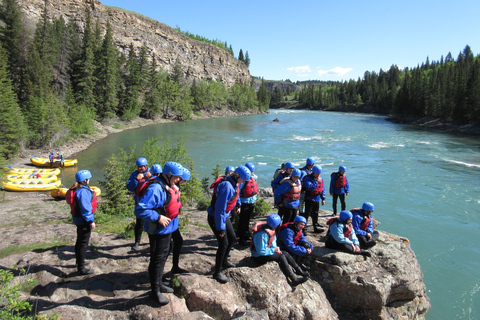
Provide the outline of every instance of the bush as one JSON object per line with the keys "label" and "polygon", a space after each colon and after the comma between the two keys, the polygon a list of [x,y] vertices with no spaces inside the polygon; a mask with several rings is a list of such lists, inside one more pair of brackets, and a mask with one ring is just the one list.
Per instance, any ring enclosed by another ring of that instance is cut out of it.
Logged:
{"label": "bush", "polygon": [[262,198],[257,198],[257,200],[255,203],[254,209],[253,212],[253,217],[265,216],[269,214],[272,206]]}
{"label": "bush", "polygon": [[200,210],[205,211],[209,207],[211,199],[208,197],[204,195],[203,195],[197,198],[197,207],[196,205],[197,210]]}

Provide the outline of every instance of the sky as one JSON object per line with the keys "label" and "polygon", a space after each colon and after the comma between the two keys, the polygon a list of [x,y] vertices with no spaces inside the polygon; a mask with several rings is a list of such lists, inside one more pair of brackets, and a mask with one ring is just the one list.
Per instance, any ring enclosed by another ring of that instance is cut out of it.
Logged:
{"label": "sky", "polygon": [[467,44],[475,55],[480,54],[480,0],[442,0],[391,1],[365,0],[301,0],[293,1],[275,0],[212,1],[192,0],[100,0],[103,4],[122,8],[139,13],[172,27],[211,39],[217,39],[232,46],[236,58],[241,50],[247,52],[251,61],[249,74],[269,80],[290,80],[294,82],[307,80],[344,81],[362,79],[365,71],[387,71],[392,65],[413,68],[427,60],[438,61],[450,52],[455,60]]}

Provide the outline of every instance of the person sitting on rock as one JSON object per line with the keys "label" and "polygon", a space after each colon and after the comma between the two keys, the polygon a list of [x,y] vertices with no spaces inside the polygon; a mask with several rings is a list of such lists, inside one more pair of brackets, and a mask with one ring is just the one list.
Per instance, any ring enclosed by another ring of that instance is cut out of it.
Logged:
{"label": "person sitting on rock", "polygon": [[[292,286],[296,286],[308,280],[309,276],[295,261],[293,257],[286,251],[282,251],[277,245],[277,238],[275,234],[276,229],[281,223],[281,217],[277,214],[272,214],[267,217],[267,222],[265,223],[259,222],[252,227],[253,237],[252,235],[251,249],[252,259],[258,264],[262,265],[270,261],[275,261],[278,263],[281,270],[290,282]],[[296,273],[303,277],[299,278],[295,275],[290,266],[292,266]]]}
{"label": "person sitting on rock", "polygon": [[352,224],[359,242],[362,249],[367,249],[373,247],[378,239],[379,235],[378,231],[374,231],[374,218],[370,215],[374,210],[374,205],[370,202],[365,202],[362,206],[362,208],[357,208],[350,210],[353,216],[352,219]]}
{"label": "person sitting on rock", "polygon": [[280,248],[283,252],[287,251],[291,255],[294,257],[296,262],[301,265],[304,270],[310,270],[303,262],[304,258],[308,255],[312,253],[313,247],[308,241],[303,234],[303,230],[306,225],[306,221],[305,217],[301,216],[297,216],[293,222],[287,223],[280,226],[278,236],[278,241]]}
{"label": "person sitting on rock", "polygon": [[348,253],[357,254],[363,254],[370,257],[370,253],[360,248],[358,240],[353,229],[352,222],[352,214],[349,210],[345,210],[341,211],[339,216],[334,217],[327,221],[327,225],[329,226],[325,242],[325,247],[332,249],[340,250]]}
{"label": "person sitting on rock", "polygon": [[278,213],[283,219],[283,223],[292,222],[297,215],[297,211],[299,206],[300,200],[300,195],[302,187],[300,180],[301,173],[299,169],[293,169],[291,176],[287,177],[280,181],[280,186],[275,190],[274,195],[274,200],[278,205],[279,208]]}

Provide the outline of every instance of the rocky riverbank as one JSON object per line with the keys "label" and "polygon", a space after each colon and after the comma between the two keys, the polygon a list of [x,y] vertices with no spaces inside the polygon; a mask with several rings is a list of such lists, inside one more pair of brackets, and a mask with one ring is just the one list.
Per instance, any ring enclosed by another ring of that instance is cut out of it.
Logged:
{"label": "rocky riverbank", "polygon": [[[33,279],[35,286],[21,297],[31,301],[37,314],[42,315],[56,314],[62,319],[423,319],[430,306],[421,269],[407,239],[380,230],[379,244],[371,249],[372,257],[367,258],[334,251],[324,247],[324,234],[308,233],[307,238],[316,248],[307,263],[310,267],[311,279],[297,287],[291,287],[275,262],[258,267],[251,259],[248,248],[235,246],[229,259],[238,266],[225,271],[231,281],[222,285],[212,279],[216,241],[207,223],[206,212],[187,207],[182,214],[188,216],[188,224],[183,232],[184,242],[180,265],[190,273],[177,276],[175,293],[167,295],[172,303],[160,308],[149,299],[148,260],[148,237],[144,234],[140,252],[131,251],[132,240],[125,239],[122,235],[92,233],[87,259],[91,261],[89,267],[95,270],[94,275],[80,276],[76,274],[74,253],[75,227],[64,219],[69,216],[69,209],[64,201],[57,201],[45,193],[22,193],[6,192],[3,197],[0,228],[3,235],[0,249],[37,243],[53,243],[50,248],[13,254],[0,259],[0,268],[11,270],[18,276],[14,279],[24,283],[29,279]],[[321,211],[320,220],[323,224],[330,218],[331,212]],[[271,194],[264,188],[260,195],[272,204]],[[56,246],[54,241],[67,241],[66,245]],[[169,256],[165,270],[171,270],[171,260]],[[26,271],[26,275],[19,275],[22,268]]]}

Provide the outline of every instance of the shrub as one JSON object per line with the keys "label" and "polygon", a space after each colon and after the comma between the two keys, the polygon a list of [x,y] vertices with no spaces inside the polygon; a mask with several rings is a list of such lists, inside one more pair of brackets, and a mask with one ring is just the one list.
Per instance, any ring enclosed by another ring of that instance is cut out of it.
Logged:
{"label": "shrub", "polygon": [[253,212],[253,217],[265,216],[268,215],[271,210],[271,205],[262,198],[257,198],[257,200],[255,203],[255,204]]}

